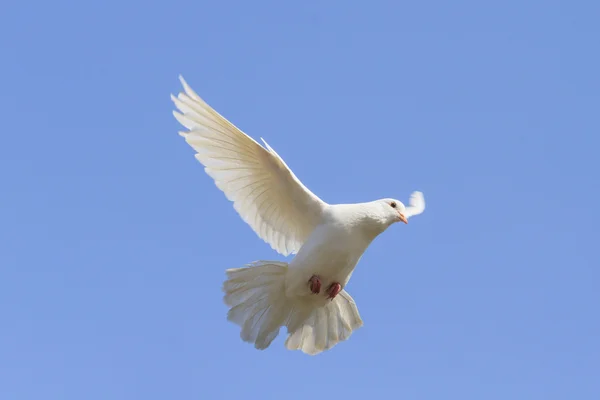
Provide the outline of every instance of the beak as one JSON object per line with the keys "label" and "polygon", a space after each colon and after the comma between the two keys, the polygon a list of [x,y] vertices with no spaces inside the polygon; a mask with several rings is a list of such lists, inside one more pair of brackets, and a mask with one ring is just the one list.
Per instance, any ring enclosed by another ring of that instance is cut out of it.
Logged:
{"label": "beak", "polygon": [[398,214],[399,216],[399,220],[405,223],[406,224],[408,224],[407,218],[403,214],[399,212]]}

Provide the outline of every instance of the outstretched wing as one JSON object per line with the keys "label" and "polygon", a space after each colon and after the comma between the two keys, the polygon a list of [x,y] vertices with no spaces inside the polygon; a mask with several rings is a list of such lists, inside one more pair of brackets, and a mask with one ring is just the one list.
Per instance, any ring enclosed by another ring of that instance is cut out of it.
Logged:
{"label": "outstretched wing", "polygon": [[405,217],[408,219],[409,217],[421,214],[425,209],[425,203],[423,193],[419,191],[416,191],[411,194],[411,196],[409,200],[409,204],[404,213]]}
{"label": "outstretched wing", "polygon": [[214,110],[193,91],[180,76],[184,91],[176,97],[171,96],[179,112],[174,111],[174,116],[188,131],[179,133],[196,152],[196,157],[204,166],[207,174],[212,177],[216,184],[234,204],[235,209],[245,222],[249,224],[256,233],[275,250],[284,255],[296,253],[313,230],[320,223],[322,211],[326,204],[303,185],[274,150],[263,139],[266,149],[240,130]]}

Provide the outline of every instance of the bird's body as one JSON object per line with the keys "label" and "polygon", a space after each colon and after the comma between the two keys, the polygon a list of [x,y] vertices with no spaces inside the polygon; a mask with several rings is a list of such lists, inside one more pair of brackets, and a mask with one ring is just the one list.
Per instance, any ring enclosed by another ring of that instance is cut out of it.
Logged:
{"label": "bird's body", "polygon": [[175,116],[189,131],[180,133],[197,152],[196,157],[218,186],[234,204],[235,209],[260,237],[281,254],[295,254],[290,263],[275,261],[257,261],[245,267],[226,270],[228,279],[224,283],[225,301],[230,307],[228,319],[240,325],[242,340],[253,343],[258,350],[268,347],[282,327],[286,327],[289,335],[286,341],[287,349],[299,349],[309,354],[317,354],[348,338],[354,330],[363,324],[353,299],[344,289],[361,257],[372,241],[392,224],[399,221],[407,223],[408,217],[422,213],[425,205],[422,194],[416,191],[411,197],[409,207],[394,199],[382,199],[367,203],[330,205],[320,199],[304,186],[270,146],[263,147],[238,129],[209,106],[181,79],[185,92],[172,99],[181,113],[174,112]]}
{"label": "bird's body", "polygon": [[[379,233],[383,233],[383,226],[368,220],[368,203],[364,204],[351,204],[331,205],[327,207],[323,214],[323,222],[315,228],[313,232],[290,263],[287,281],[287,292],[289,296],[307,296],[314,298],[305,285],[306,280],[314,275],[319,277],[323,286],[327,287],[336,282],[340,283],[342,288],[346,286],[358,262],[369,245]],[[319,297],[316,300],[327,300]]]}

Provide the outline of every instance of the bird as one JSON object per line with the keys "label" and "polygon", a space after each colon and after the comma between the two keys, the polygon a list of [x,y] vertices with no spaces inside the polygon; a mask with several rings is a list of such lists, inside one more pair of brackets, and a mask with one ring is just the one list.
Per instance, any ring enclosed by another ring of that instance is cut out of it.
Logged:
{"label": "bird", "polygon": [[363,323],[354,300],[345,289],[362,255],[375,238],[396,222],[407,224],[409,218],[422,213],[425,208],[424,194],[419,191],[412,192],[407,207],[401,201],[390,198],[355,204],[328,204],[313,193],[301,182],[274,149],[261,137],[262,145],[239,129],[211,107],[179,76],[183,90],[176,96],[170,95],[175,107],[174,116],[185,129],[179,133],[195,152],[195,156],[244,221],[274,250],[284,256],[294,255],[289,262],[265,260],[251,262],[241,267],[227,269],[222,289],[224,293],[223,299],[228,308],[227,319],[240,327],[240,338],[260,350],[267,349],[283,328],[287,329],[286,349],[299,350],[308,355],[317,355],[348,339]]}

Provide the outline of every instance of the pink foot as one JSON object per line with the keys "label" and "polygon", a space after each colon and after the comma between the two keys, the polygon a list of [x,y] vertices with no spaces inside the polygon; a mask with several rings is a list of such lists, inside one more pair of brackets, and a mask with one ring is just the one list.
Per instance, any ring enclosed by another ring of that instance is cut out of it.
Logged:
{"label": "pink foot", "polygon": [[329,299],[333,300],[340,292],[342,289],[341,285],[342,284],[335,282],[331,284],[327,290],[328,298]]}
{"label": "pink foot", "polygon": [[314,294],[319,294],[320,292],[321,286],[321,282],[318,276],[314,275],[308,280],[310,291]]}

